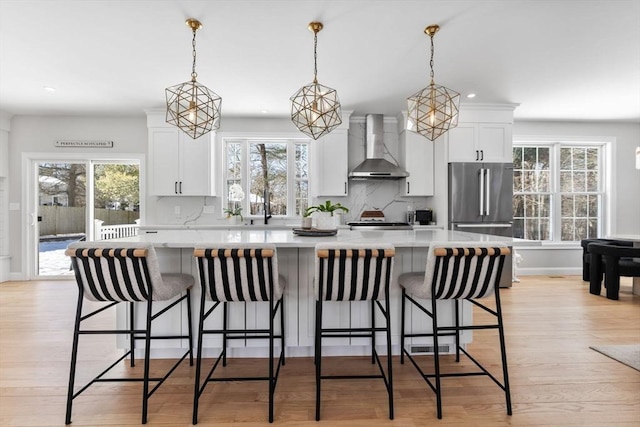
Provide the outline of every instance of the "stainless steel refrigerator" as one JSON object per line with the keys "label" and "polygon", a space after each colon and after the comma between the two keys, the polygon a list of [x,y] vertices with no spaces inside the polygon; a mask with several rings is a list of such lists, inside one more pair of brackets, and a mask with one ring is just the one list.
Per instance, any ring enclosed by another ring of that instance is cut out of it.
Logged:
{"label": "stainless steel refrigerator", "polygon": [[[449,163],[448,195],[449,207],[449,229],[453,230],[512,237],[513,221],[512,199],[513,195],[513,163],[471,163]],[[511,286],[512,274],[511,256],[505,262],[502,276],[501,287]]]}
{"label": "stainless steel refrigerator", "polygon": [[497,235],[502,236],[512,236],[513,213],[512,209],[513,165],[509,163],[449,163],[449,221],[450,229],[455,230]]}

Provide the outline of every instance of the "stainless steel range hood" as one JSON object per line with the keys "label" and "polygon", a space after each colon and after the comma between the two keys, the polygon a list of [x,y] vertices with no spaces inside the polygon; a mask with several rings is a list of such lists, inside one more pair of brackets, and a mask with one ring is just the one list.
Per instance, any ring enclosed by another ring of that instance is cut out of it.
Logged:
{"label": "stainless steel range hood", "polygon": [[393,164],[384,158],[384,116],[381,114],[370,114],[365,116],[366,125],[365,144],[366,149],[365,156],[365,160],[350,172],[349,178],[354,179],[400,179],[410,175],[400,167]]}

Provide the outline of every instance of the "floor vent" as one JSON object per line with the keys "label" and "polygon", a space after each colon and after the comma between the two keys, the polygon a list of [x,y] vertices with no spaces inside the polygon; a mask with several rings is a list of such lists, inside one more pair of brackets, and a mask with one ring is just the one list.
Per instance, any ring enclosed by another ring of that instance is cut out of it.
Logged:
{"label": "floor vent", "polygon": [[[432,345],[428,345],[426,346],[412,346],[411,349],[411,353],[434,353],[434,346]],[[439,345],[438,349],[440,353],[448,353],[449,351],[450,346],[448,345]]]}

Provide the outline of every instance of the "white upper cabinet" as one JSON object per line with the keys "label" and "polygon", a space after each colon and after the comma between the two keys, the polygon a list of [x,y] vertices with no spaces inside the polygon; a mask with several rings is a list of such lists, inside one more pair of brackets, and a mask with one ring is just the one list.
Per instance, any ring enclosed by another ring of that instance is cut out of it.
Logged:
{"label": "white upper cabinet", "polygon": [[514,104],[491,105],[481,104],[475,105],[461,106],[458,126],[448,131],[446,135],[448,142],[448,162],[512,162],[512,132]]}
{"label": "white upper cabinet", "polygon": [[212,143],[216,133],[212,132],[194,140],[176,127],[165,124],[165,126],[157,126],[164,123],[164,113],[161,121],[156,117],[149,114],[148,119],[149,129],[149,139],[150,195],[159,196],[215,196],[215,188],[212,168],[213,164],[213,152]]}
{"label": "white upper cabinet", "polygon": [[348,141],[349,119],[352,111],[342,111],[342,124],[337,128],[328,134],[315,141],[311,141],[312,151],[315,161],[313,162],[314,166],[312,170],[312,182],[315,189],[313,196],[348,196]]}
{"label": "white upper cabinet", "polygon": [[399,144],[399,149],[401,166],[409,173],[409,176],[400,180],[400,191],[403,196],[434,196],[434,142],[429,140],[423,136],[414,132],[405,130],[407,120],[406,111],[398,116]]}

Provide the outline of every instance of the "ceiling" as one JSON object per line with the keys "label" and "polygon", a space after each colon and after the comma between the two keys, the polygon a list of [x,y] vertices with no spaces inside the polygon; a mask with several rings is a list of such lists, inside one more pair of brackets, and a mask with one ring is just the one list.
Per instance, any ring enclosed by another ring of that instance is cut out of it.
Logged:
{"label": "ceiling", "polygon": [[[439,24],[441,28],[435,39],[435,83],[460,91],[464,103],[519,103],[514,116],[519,120],[590,120],[640,122],[640,0],[526,0],[460,1],[404,0],[218,0],[214,1],[130,0],[0,0],[0,111],[17,115],[143,115],[145,109],[164,108],[164,88],[191,79],[191,31],[183,22],[192,16],[204,24],[197,34],[197,80],[222,97],[222,116],[289,116],[289,96],[313,80],[313,34],[306,28],[309,21],[320,20],[325,27],[318,35],[318,82],[337,89],[344,110],[353,110],[355,115],[375,112],[393,116],[406,109],[406,98],[429,84],[429,37],[422,32],[427,25]],[[478,94],[472,101],[465,96],[472,92]]]}

